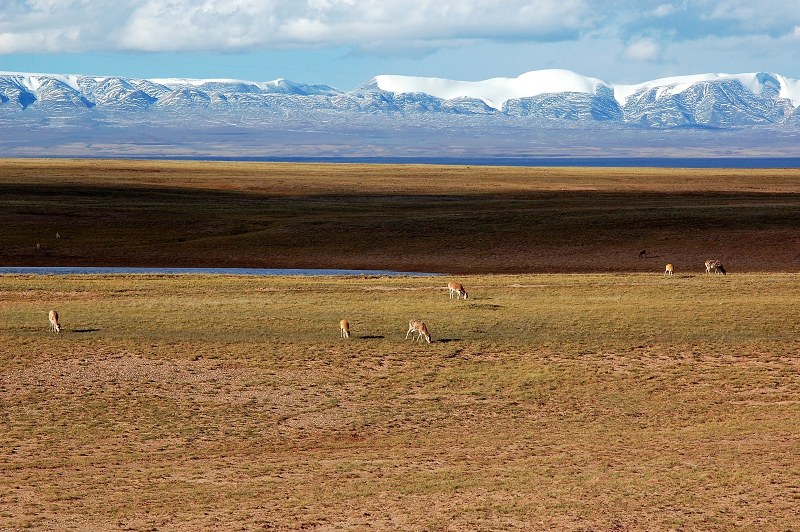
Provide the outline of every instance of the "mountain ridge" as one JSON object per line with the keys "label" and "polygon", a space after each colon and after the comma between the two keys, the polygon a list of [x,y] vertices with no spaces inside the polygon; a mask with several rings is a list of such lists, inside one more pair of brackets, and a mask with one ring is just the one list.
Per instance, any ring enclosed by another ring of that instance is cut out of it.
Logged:
{"label": "mountain ridge", "polygon": [[0,145],[7,155],[85,155],[278,156],[374,157],[389,156],[438,157],[603,156],[728,156],[787,156],[795,153],[800,124],[800,81],[774,73],[710,74],[664,78],[632,85],[614,84],[562,70],[531,71],[515,78],[497,78],[476,82],[388,75],[377,76],[350,91],[283,79],[261,82],[234,79],[144,78],[0,72]]}

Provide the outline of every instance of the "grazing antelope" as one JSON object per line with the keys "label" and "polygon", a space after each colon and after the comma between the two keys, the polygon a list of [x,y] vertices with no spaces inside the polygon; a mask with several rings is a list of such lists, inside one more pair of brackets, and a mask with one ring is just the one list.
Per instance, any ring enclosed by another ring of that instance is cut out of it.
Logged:
{"label": "grazing antelope", "polygon": [[726,272],[723,266],[719,260],[706,260],[705,263],[706,270],[706,274],[710,274],[712,271],[718,275],[723,274],[721,275],[726,275]]}
{"label": "grazing antelope", "polygon": [[51,331],[57,334],[60,333],[61,327],[58,320],[58,312],[55,310],[50,310],[48,318],[49,318],[50,328]]}
{"label": "grazing antelope", "polygon": [[339,322],[340,327],[340,331],[341,337],[345,338],[349,338],[350,334],[350,328],[349,323],[347,320],[343,319]]}
{"label": "grazing antelope", "polygon": [[673,276],[674,272],[674,269],[673,264],[670,263],[666,265],[664,275],[667,276]]}
{"label": "grazing antelope", "polygon": [[418,332],[417,340],[424,338],[429,343],[431,343],[431,337],[429,332],[426,326],[422,321],[414,319],[409,321],[409,328],[406,337],[407,340],[410,333],[412,336],[412,341],[414,338],[412,332]]}
{"label": "grazing antelope", "polygon": [[449,290],[450,298],[452,301],[454,294],[458,300],[463,296],[465,300],[469,297],[464,287],[459,283],[449,282],[447,286]]}

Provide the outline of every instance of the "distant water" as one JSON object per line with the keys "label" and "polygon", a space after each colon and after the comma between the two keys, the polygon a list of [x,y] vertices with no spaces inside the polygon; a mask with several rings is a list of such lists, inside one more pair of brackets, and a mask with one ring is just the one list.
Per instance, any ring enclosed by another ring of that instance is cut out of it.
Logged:
{"label": "distant water", "polygon": [[652,167],[675,168],[800,168],[800,157],[725,157],[691,158],[666,157],[658,158],[613,157],[605,158],[575,157],[557,157],[552,157],[367,157],[213,157],[203,158],[191,157],[192,160],[206,160],[262,162],[331,163],[416,164],[532,167]]}
{"label": "distant water", "polygon": [[184,274],[207,275],[271,276],[397,276],[435,276],[441,274],[421,272],[404,272],[388,270],[357,270],[335,269],[268,269],[246,268],[180,268],[110,267],[0,267],[0,274],[35,275],[79,275],[83,274],[92,275],[133,274],[162,275],[175,275]]}

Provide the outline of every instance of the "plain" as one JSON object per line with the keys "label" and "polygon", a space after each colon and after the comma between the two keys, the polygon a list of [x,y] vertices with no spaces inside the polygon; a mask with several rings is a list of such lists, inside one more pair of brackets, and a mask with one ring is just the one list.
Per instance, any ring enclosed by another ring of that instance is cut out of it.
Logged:
{"label": "plain", "polygon": [[[272,278],[197,276],[0,276],[0,529],[72,529],[347,529],[462,530],[490,529],[785,530],[796,527],[800,485],[797,451],[800,440],[800,280],[797,274],[677,275],[666,279],[659,270],[650,274],[467,276],[458,278],[471,293],[468,301],[449,300],[445,278]],[[409,318],[418,316],[430,326],[432,345],[403,340]],[[57,304],[64,330],[58,337],[47,330],[47,310]],[[352,337],[340,339],[339,319],[349,319]]]}
{"label": "plain", "polygon": [[541,168],[398,165],[244,163],[113,160],[0,160],[0,226],[14,229],[0,232],[0,266],[183,266],[365,269],[462,273],[541,273],[663,271],[665,263],[674,263],[676,273],[702,270],[705,259],[720,259],[730,272],[800,272],[800,169],[777,169]]}
{"label": "plain", "polygon": [[[349,277],[325,278],[195,276],[0,276],[0,529],[87,530],[309,529],[326,530],[645,530],[796,529],[800,502],[800,171],[542,168],[388,165],[321,165],[0,159],[0,264],[5,265],[237,266],[358,268],[448,272],[446,276],[419,278]],[[403,340],[412,317],[429,325],[432,344]],[[729,276],[704,275],[705,259],[721,259]],[[470,299],[450,300],[446,284],[461,281]],[[62,333],[48,331],[48,310],[58,309]],[[351,338],[340,338],[339,319],[350,322]],[[674,263],[675,276],[664,277],[665,263]]]}

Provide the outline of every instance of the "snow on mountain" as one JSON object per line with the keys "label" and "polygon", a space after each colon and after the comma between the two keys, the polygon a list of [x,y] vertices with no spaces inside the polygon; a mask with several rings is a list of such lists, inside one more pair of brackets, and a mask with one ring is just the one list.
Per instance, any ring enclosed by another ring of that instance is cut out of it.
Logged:
{"label": "snow on mountain", "polygon": [[37,91],[43,83],[48,82],[56,81],[68,86],[74,90],[79,91],[78,80],[83,76],[75,75],[47,74],[38,73],[0,72],[0,77],[8,77],[17,79],[20,84],[26,89],[33,92]]}
{"label": "snow on mountain", "polygon": [[800,80],[796,80],[785,78],[784,76],[776,75],[775,77],[781,83],[780,97],[790,100],[794,108],[800,107]]}
{"label": "snow on mountain", "polygon": [[391,75],[380,75],[375,78],[377,86],[380,90],[395,93],[423,93],[445,100],[460,98],[471,98],[481,100],[494,109],[501,111],[505,103],[510,100],[539,96],[543,94],[572,93],[596,94],[598,87],[612,87],[599,79],[582,76],[567,70],[550,69],[525,73],[516,78],[494,78],[478,82],[458,81],[445,79]]}
{"label": "snow on mountain", "polygon": [[423,93],[447,100],[463,97],[478,99],[498,110],[502,110],[504,104],[510,100],[535,97],[545,94],[576,93],[596,95],[601,88],[610,89],[619,105],[625,106],[629,98],[636,94],[656,90],[656,98],[675,96],[697,84],[713,82],[736,81],[755,95],[759,95],[765,83],[772,81],[780,85],[779,96],[791,101],[793,107],[800,107],[800,80],[792,80],[782,76],[759,73],[729,74],[703,74],[663,78],[638,84],[611,84],[596,78],[587,77],[568,70],[552,69],[528,72],[516,78],[495,78],[477,82],[457,81],[445,79],[392,75],[381,75],[374,78],[378,89],[398,94],[409,93]]}
{"label": "snow on mountain", "polygon": [[795,108],[800,105],[800,81],[787,79],[782,76],[778,76],[762,73],[745,73],[743,74],[706,74],[669,77],[632,85],[614,85],[614,91],[615,97],[621,106],[625,105],[628,99],[635,94],[656,89],[656,98],[675,96],[697,84],[714,82],[737,81],[755,95],[759,95],[766,83],[772,82],[780,85],[780,97],[790,100]]}
{"label": "snow on mountain", "polygon": [[85,116],[122,124],[131,119],[167,122],[177,119],[207,123],[272,123],[292,117],[312,123],[336,119],[348,123],[357,119],[381,116],[414,117],[447,127],[458,127],[466,120],[499,123],[504,119],[530,125],[555,120],[583,123],[627,124],[651,128],[698,127],[724,128],[796,123],[800,104],[800,81],[769,73],[716,74],[670,77],[637,84],[614,84],[568,71],[552,69],[528,72],[515,78],[494,78],[477,82],[395,75],[381,75],[348,93],[325,85],[312,85],[281,79],[259,82],[230,79],[197,79],[175,78],[151,79],[0,72],[0,118],[19,113],[66,117]]}
{"label": "snow on mountain", "polygon": [[265,82],[257,82],[229,79],[200,79],[178,78],[165,78],[163,79],[150,79],[151,82],[171,88],[191,88],[203,90],[235,91],[241,93],[251,93],[256,92],[307,95],[321,94],[334,95],[342,92],[326,85],[312,85],[290,81],[282,78]]}

